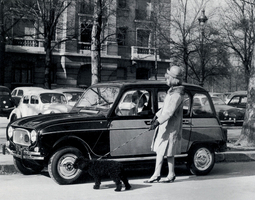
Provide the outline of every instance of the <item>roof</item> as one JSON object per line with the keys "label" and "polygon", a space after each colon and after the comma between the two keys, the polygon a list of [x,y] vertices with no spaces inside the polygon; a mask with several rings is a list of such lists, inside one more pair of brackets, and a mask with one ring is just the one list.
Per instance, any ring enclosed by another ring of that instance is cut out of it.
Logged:
{"label": "roof", "polygon": [[[152,86],[162,85],[166,85],[166,83],[165,81],[155,80],[126,80],[122,81],[113,81],[101,83],[98,83],[90,86],[90,87],[99,86],[110,86],[126,87],[131,86],[129,87],[134,87],[134,88],[138,85],[147,86],[154,85]],[[184,86],[187,88],[192,88],[194,90],[203,91],[208,92],[202,87],[197,85],[185,83],[183,83],[183,87]]]}

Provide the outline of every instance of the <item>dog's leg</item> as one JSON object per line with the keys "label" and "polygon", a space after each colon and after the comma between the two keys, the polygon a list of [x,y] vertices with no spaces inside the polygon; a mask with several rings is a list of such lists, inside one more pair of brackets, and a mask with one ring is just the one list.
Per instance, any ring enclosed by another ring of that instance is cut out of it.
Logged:
{"label": "dog's leg", "polygon": [[93,188],[95,189],[99,189],[100,187],[101,182],[101,178],[98,176],[94,176],[93,179],[94,177],[95,184]]}
{"label": "dog's leg", "polygon": [[122,182],[121,184],[120,177],[116,174],[111,174],[110,176],[113,181],[115,182],[116,186],[115,192],[116,191],[121,191],[122,187]]}
{"label": "dog's leg", "polygon": [[131,185],[129,183],[124,171],[121,171],[120,176],[120,177],[123,182],[125,186],[125,190],[130,190],[131,189]]}

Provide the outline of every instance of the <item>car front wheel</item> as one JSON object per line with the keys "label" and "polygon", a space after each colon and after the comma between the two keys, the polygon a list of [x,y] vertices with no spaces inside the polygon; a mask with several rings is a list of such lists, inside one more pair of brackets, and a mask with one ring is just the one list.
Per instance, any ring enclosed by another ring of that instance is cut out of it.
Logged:
{"label": "car front wheel", "polygon": [[73,167],[74,162],[78,157],[82,155],[82,153],[77,148],[71,147],[66,147],[59,150],[53,154],[49,161],[48,166],[48,171],[50,175],[51,178],[56,182],[61,185],[66,184],[70,184],[77,180],[80,176],[82,172],[82,171]]}
{"label": "car front wheel", "polygon": [[192,174],[197,175],[205,175],[209,173],[213,168],[215,163],[215,154],[211,147],[204,146],[197,146],[193,148],[190,153],[189,156],[188,168]]}

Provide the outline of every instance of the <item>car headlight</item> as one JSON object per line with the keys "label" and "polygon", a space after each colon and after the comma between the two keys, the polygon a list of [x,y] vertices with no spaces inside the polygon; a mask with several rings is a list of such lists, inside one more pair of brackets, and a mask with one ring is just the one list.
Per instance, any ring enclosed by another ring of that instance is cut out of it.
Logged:
{"label": "car headlight", "polygon": [[9,126],[8,129],[8,136],[10,139],[13,135],[14,128],[13,130],[12,126]]}
{"label": "car headlight", "polygon": [[223,114],[224,116],[228,116],[229,115],[228,111],[224,111]]}
{"label": "car headlight", "polygon": [[37,133],[34,129],[31,133],[31,142],[34,142],[32,143],[36,142],[37,137]]}

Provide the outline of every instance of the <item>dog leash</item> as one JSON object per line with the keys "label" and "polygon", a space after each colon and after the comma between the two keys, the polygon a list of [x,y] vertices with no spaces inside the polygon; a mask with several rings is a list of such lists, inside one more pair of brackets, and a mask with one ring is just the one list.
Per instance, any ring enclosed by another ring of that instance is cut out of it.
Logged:
{"label": "dog leash", "polygon": [[109,152],[102,156],[97,159],[98,160],[103,159],[101,158],[105,157],[118,149],[126,145],[130,142],[134,140],[146,132],[150,130],[145,130],[145,131],[140,133],[136,136],[127,141],[119,146],[115,148]]}

